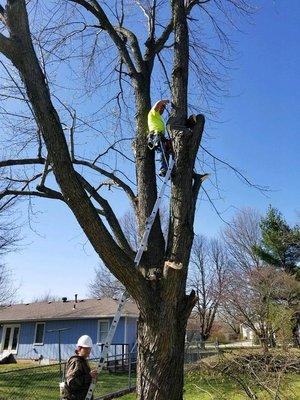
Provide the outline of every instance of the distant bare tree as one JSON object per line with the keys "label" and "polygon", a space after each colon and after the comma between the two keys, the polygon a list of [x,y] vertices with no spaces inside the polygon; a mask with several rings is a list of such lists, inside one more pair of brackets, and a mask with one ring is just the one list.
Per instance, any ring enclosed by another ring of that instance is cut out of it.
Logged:
{"label": "distant bare tree", "polygon": [[227,314],[237,321],[242,322],[252,330],[261,342],[265,352],[267,352],[271,337],[285,325],[290,323],[292,309],[290,305],[294,298],[296,302],[299,295],[300,286],[296,279],[283,271],[279,271],[271,266],[265,266],[261,268],[257,267],[250,270],[235,270],[231,278],[227,283],[224,289],[222,301],[226,306],[226,310]]}
{"label": "distant bare tree", "polygon": [[13,250],[16,244],[19,239],[17,229],[13,221],[12,206],[6,207],[1,210],[0,206],[0,306],[6,304],[11,303],[14,299],[17,289],[14,284],[12,275],[12,271],[7,267],[3,261],[4,255]]}
{"label": "distant bare tree", "polygon": [[6,254],[14,249],[17,243],[20,239],[19,234],[19,230],[17,225],[15,219],[13,204],[9,204],[2,207],[0,202],[0,258]]}
{"label": "distant bare tree", "polygon": [[230,255],[231,260],[237,268],[247,269],[258,266],[262,263],[259,258],[255,253],[253,248],[261,242],[260,221],[260,216],[256,210],[249,208],[245,208],[237,213],[232,219],[227,227],[223,230],[223,236],[226,246],[226,248]]}
{"label": "distant bare tree", "polygon": [[[137,221],[135,213],[133,209],[129,209],[120,220],[120,224],[123,230],[125,236],[128,242],[135,251],[137,250],[139,242],[138,230]],[[163,204],[160,208],[159,212],[162,228],[163,233],[165,237],[165,240],[168,233],[168,218],[169,216],[167,208]]]}
{"label": "distant bare tree", "polygon": [[60,296],[56,295],[53,295],[50,290],[48,291],[47,291],[43,294],[39,296],[34,297],[31,301],[32,303],[45,302],[53,302],[58,301],[61,299]]}
{"label": "distant bare tree", "polygon": [[222,297],[222,299],[221,304],[218,311],[218,318],[232,330],[236,335],[240,335],[241,331],[241,325],[244,321],[244,318],[241,318],[240,314],[230,307],[230,305],[226,303]]}
{"label": "distant bare tree", "polygon": [[197,236],[194,241],[191,258],[192,269],[189,280],[189,285],[195,292],[197,296],[197,301],[193,312],[197,315],[198,323],[197,325],[201,339],[201,345],[205,347],[205,342],[209,338],[220,303],[226,279],[228,267],[228,259],[225,250],[220,241],[216,240],[208,241],[204,236]]}
{"label": "distant bare tree", "polygon": [[11,271],[3,264],[1,264],[0,267],[0,306],[9,304],[14,300],[17,290],[17,289],[14,285]]}
{"label": "distant bare tree", "polygon": [[124,234],[127,240],[135,251],[137,250],[139,242],[137,223],[136,216],[133,210],[131,209],[126,212],[122,218],[121,217],[120,223],[123,229]]}
{"label": "distant bare tree", "polygon": [[98,298],[105,297],[114,298],[119,297],[124,290],[123,286],[110,272],[103,264],[100,264],[98,268],[95,268],[95,276],[93,280],[89,283],[88,287],[89,291],[89,295],[94,298]]}

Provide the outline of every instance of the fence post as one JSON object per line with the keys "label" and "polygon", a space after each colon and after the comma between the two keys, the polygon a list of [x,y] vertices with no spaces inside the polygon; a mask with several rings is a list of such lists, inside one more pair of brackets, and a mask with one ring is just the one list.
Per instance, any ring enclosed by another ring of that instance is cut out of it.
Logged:
{"label": "fence post", "polygon": [[124,371],[124,355],[125,357],[124,348],[124,344],[122,344],[122,371]]}
{"label": "fence post", "polygon": [[131,389],[131,352],[128,352],[128,388]]}

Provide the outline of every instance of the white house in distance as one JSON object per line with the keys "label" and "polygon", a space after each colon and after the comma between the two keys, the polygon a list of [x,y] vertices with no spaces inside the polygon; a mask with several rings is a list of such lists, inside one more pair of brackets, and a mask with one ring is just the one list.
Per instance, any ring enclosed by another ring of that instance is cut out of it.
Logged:
{"label": "white house in distance", "polygon": [[253,330],[248,326],[244,324],[241,324],[240,326],[240,330],[241,340],[249,340],[253,341],[255,337],[255,334]]}

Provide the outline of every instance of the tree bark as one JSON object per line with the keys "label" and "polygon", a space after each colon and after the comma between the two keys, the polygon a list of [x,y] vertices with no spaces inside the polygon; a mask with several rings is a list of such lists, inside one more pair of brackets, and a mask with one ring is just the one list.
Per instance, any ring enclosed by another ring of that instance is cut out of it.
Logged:
{"label": "tree bark", "polygon": [[146,318],[140,317],[138,324],[138,353],[137,392],[139,400],[182,400],[183,396],[183,383],[184,379],[183,375],[184,355],[185,335],[187,319],[187,314],[177,309],[177,303],[172,301],[167,302],[162,302],[156,305],[155,310],[151,315],[148,314]]}

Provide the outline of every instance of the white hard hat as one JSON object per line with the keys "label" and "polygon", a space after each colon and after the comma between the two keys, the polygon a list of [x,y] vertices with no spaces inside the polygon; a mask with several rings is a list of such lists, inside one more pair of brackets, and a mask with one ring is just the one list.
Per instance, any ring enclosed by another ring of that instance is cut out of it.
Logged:
{"label": "white hard hat", "polygon": [[84,335],[82,336],[78,339],[77,346],[80,347],[92,348],[93,345],[91,337],[87,335]]}

